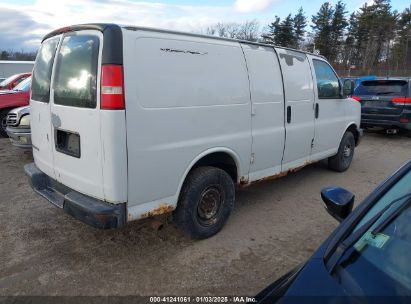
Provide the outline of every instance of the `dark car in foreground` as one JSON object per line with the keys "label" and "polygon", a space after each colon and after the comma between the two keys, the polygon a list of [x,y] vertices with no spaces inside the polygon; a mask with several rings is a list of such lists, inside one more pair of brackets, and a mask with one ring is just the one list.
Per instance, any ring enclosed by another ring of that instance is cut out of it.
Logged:
{"label": "dark car in foreground", "polygon": [[354,195],[344,189],[337,187],[330,187],[322,190],[321,195],[325,203],[326,210],[338,220],[343,222],[340,225],[305,264],[294,269],[258,294],[256,298],[261,303],[410,303],[411,295],[411,161],[408,162],[376,188],[368,197],[351,212],[354,201]]}
{"label": "dark car in foreground", "polygon": [[7,116],[9,112],[13,109],[23,106],[27,106],[29,104],[30,96],[31,80],[31,76],[23,81],[12,90],[4,90],[0,91],[0,137],[7,137],[7,131],[6,133],[7,123]]}
{"label": "dark car in foreground", "polygon": [[359,86],[355,89],[353,98],[357,100],[361,103],[362,114],[361,119],[361,126],[365,128],[380,127],[392,133],[396,133],[399,131],[411,132],[411,79],[393,78],[368,80],[361,82]]}

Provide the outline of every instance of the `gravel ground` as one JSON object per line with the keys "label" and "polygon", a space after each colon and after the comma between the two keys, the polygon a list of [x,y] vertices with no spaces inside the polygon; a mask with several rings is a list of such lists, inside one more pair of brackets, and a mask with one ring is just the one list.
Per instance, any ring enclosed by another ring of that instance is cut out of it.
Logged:
{"label": "gravel ground", "polygon": [[328,170],[323,162],[311,165],[298,172],[279,179],[258,184],[237,191],[236,207],[226,226],[218,235],[204,241],[192,241],[183,236],[165,216],[159,219],[165,222],[164,228],[158,231],[152,228],[153,220],[131,223],[121,230],[101,231],[85,225],[65,214],[34,193],[29,186],[23,172],[23,165],[32,161],[31,153],[12,147],[7,139],[0,139],[0,295],[212,295],[253,295],[293,267],[307,259],[338,224],[324,210],[320,197],[320,188],[330,185],[340,185],[355,193],[357,204],[386,177],[410,157],[411,138],[378,134],[366,134],[356,153],[351,169],[344,173],[336,173]]}

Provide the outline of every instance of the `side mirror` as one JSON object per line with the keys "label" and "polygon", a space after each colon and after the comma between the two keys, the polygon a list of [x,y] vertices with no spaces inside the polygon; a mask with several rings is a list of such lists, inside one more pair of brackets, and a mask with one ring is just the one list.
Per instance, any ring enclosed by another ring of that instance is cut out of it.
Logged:
{"label": "side mirror", "polygon": [[328,187],[321,190],[321,197],[325,204],[325,207],[328,213],[340,222],[342,222],[351,212],[353,208],[355,198],[354,194],[343,188],[337,187]]}
{"label": "side mirror", "polygon": [[343,84],[343,95],[346,96],[352,96],[354,92],[355,86],[355,82],[353,80],[347,79],[346,79]]}

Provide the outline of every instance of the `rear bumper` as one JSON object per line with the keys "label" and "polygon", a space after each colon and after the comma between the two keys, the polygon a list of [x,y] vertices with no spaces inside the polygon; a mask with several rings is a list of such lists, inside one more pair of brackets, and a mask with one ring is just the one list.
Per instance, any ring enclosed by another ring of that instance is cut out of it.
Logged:
{"label": "rear bumper", "polygon": [[[379,127],[387,129],[392,128],[397,128],[402,129],[411,130],[411,112],[408,110],[403,110],[401,114],[392,115],[374,114],[366,113],[362,113],[361,122],[361,127]],[[401,122],[400,119],[404,119],[409,122]]]}
{"label": "rear bumper", "polygon": [[63,209],[67,213],[79,220],[87,224],[100,229],[120,228],[126,224],[126,204],[110,204],[105,202],[82,194],[62,184],[51,178],[41,171],[37,167],[33,162],[24,166],[25,171],[28,176],[30,184],[34,190],[36,192],[45,198],[51,203],[56,206]]}
{"label": "rear bumper", "polygon": [[19,128],[7,127],[6,130],[10,140],[13,145],[23,149],[31,149],[32,145],[31,140],[31,132],[30,128]]}
{"label": "rear bumper", "polygon": [[409,130],[411,130],[411,123],[402,123],[398,121],[384,120],[363,119],[362,119],[361,123],[361,127],[379,127],[387,129],[394,128]]}

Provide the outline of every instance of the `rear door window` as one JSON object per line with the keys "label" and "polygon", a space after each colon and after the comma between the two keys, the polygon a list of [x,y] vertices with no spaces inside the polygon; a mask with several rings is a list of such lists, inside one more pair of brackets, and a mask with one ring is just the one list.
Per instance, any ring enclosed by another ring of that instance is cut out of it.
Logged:
{"label": "rear door window", "polygon": [[56,50],[59,40],[59,38],[54,38],[44,42],[41,46],[38,54],[36,60],[33,72],[32,79],[32,99],[37,101],[44,102],[49,102],[50,88],[50,82],[53,64],[54,59]]}
{"label": "rear door window", "polygon": [[371,96],[375,95],[382,96],[386,95],[387,96],[407,96],[408,86],[407,81],[400,81],[402,80],[396,81],[378,80],[376,81],[363,81],[357,89],[356,89],[354,94],[358,96]]}
{"label": "rear door window", "polygon": [[71,35],[64,37],[58,54],[54,85],[54,103],[61,105],[88,108],[96,108],[97,81],[98,54],[99,52],[99,37],[91,35]]}

